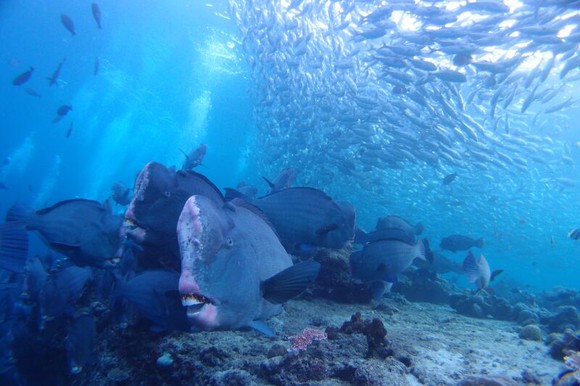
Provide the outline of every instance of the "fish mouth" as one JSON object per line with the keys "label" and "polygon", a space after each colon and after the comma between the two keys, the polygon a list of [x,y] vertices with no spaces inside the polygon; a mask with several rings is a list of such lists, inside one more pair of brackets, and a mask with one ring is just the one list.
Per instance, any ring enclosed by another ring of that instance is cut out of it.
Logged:
{"label": "fish mouth", "polygon": [[189,308],[197,308],[201,309],[205,304],[214,304],[214,302],[209,298],[201,294],[197,293],[190,293],[182,295],[182,305]]}

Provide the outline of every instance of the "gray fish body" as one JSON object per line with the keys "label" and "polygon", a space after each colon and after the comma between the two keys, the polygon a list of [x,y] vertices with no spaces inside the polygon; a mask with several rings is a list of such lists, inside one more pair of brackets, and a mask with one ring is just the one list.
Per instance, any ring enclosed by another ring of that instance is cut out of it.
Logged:
{"label": "gray fish body", "polygon": [[288,188],[252,201],[255,205],[263,211],[274,226],[283,245],[291,252],[299,249],[301,245],[308,245],[340,249],[350,240],[354,239],[354,227],[355,217],[354,208],[348,203],[340,204],[321,191],[310,188]]}
{"label": "gray fish body", "polygon": [[367,283],[378,281],[384,281],[393,282],[397,276],[409,267],[417,257],[425,261],[425,248],[422,240],[417,241],[414,245],[410,245],[401,241],[395,240],[381,240],[366,245],[361,252],[352,254],[350,259],[353,277]]}
{"label": "gray fish body", "polygon": [[191,170],[196,167],[202,164],[204,158],[207,151],[207,145],[202,144],[193,150],[188,154],[184,154],[186,158],[183,163],[181,170]]}
{"label": "gray fish body", "polygon": [[92,275],[90,268],[83,268],[75,266],[70,266],[59,271],[45,282],[39,294],[39,303],[42,315],[44,320],[52,320],[72,311],[75,304],[81,296]]}
{"label": "gray fish body", "polygon": [[470,282],[475,283],[478,289],[484,289],[488,287],[492,276],[490,267],[485,257],[482,255],[476,258],[470,251],[464,260],[463,265],[463,270],[467,277]]}
{"label": "gray fish body", "polygon": [[190,326],[186,316],[186,312],[181,303],[178,291],[179,273],[175,272],[153,270],[144,272],[127,282],[118,282],[115,295],[125,298],[146,318],[155,324],[156,326],[170,330],[189,331]]}
{"label": "gray fish body", "polygon": [[423,230],[423,226],[420,222],[415,225],[412,225],[406,220],[398,216],[390,215],[385,217],[379,218],[376,225],[376,230],[396,229],[401,231],[407,233],[414,235],[420,235]]}
{"label": "gray fish body", "polygon": [[466,250],[474,247],[483,248],[483,239],[478,239],[476,240],[470,237],[462,235],[455,234],[443,238],[440,243],[440,248],[455,252],[459,250]]}
{"label": "gray fish body", "polygon": [[247,208],[233,204],[231,208],[218,207],[210,200],[202,196],[192,196],[185,204],[177,227],[182,263],[179,291],[185,297],[184,305],[188,307],[188,318],[195,327],[205,330],[220,329],[234,329],[251,325],[253,321],[262,320],[281,312],[281,306],[269,303],[263,297],[261,291],[261,283],[292,265],[292,260],[283,248],[271,227],[257,214]]}
{"label": "gray fish body", "polygon": [[60,202],[50,207],[38,211],[27,220],[27,229],[38,232],[46,243],[52,248],[64,254],[80,265],[88,265],[98,267],[105,267],[111,265],[111,259],[118,244],[118,233],[122,221],[120,217],[110,214],[104,206],[96,201],[81,199],[73,199]]}

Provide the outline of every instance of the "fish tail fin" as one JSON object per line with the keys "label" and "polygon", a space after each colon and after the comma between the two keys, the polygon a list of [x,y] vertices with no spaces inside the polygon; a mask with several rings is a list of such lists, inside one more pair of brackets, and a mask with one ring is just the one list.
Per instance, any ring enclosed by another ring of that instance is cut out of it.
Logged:
{"label": "fish tail fin", "polygon": [[477,240],[476,239],[475,246],[479,248],[483,248],[484,246],[484,242],[483,238],[481,238]]}
{"label": "fish tail fin", "polygon": [[33,214],[34,210],[27,205],[22,203],[17,202],[10,207],[7,212],[5,218],[5,222],[9,223],[10,222],[19,222],[26,223]]}
{"label": "fish tail fin", "polygon": [[297,296],[305,290],[309,284],[313,282],[317,276],[320,270],[320,264],[313,260],[308,260],[296,264],[282,271],[271,277],[262,283],[262,293],[264,298],[268,301],[275,304],[280,304]]}
{"label": "fish tail fin", "polygon": [[469,282],[474,282],[480,277],[479,266],[476,259],[470,250],[463,262],[463,271],[467,278]]}
{"label": "fish tail fin", "polygon": [[416,249],[417,247],[417,252],[415,258],[418,258],[423,260],[427,260],[427,251],[430,251],[428,241],[425,239],[422,240],[418,240],[415,244]]}
{"label": "fish tail fin", "polygon": [[504,271],[502,270],[494,270],[491,274],[490,278],[490,282],[493,282],[496,277]]}
{"label": "fish tail fin", "polygon": [[23,222],[9,222],[0,225],[0,268],[13,272],[18,273],[24,272],[25,263],[28,255],[28,249],[29,243],[27,231]]}

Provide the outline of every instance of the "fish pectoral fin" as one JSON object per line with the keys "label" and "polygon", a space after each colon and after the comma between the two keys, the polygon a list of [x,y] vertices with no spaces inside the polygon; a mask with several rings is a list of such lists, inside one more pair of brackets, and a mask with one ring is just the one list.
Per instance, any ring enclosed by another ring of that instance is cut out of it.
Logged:
{"label": "fish pectoral fin", "polygon": [[262,284],[262,296],[271,303],[276,304],[280,304],[297,296],[305,290],[309,284],[313,282],[317,276],[320,270],[320,264],[313,260],[309,260],[294,265],[280,272],[266,280]]}
{"label": "fish pectoral fin", "polygon": [[320,228],[316,230],[316,234],[320,236],[324,235],[330,232],[335,230],[339,228],[338,224],[334,223],[332,223],[321,227]]}
{"label": "fish pectoral fin", "polygon": [[490,278],[490,282],[493,282],[496,277],[501,274],[504,270],[494,270],[491,274]]}
{"label": "fish pectoral fin", "polygon": [[274,337],[275,335],[275,331],[265,323],[260,321],[253,321],[249,323],[249,327],[269,337]]}

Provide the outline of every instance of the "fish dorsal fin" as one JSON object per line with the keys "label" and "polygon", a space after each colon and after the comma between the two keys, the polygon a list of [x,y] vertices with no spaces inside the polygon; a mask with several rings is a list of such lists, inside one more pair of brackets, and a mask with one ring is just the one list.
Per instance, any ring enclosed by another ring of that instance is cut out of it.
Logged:
{"label": "fish dorsal fin", "polygon": [[225,199],[226,201],[230,201],[236,199],[236,198],[247,199],[247,196],[245,195],[241,192],[233,188],[225,188]]}
{"label": "fish dorsal fin", "polygon": [[34,214],[34,210],[29,207],[25,204],[21,203],[14,203],[8,210],[5,217],[5,223],[14,222],[26,222],[30,216]]}
{"label": "fish dorsal fin", "polygon": [[262,177],[268,185],[271,188],[269,189],[273,189],[275,186],[270,180],[263,176]]}
{"label": "fish dorsal fin", "polygon": [[305,290],[309,284],[313,282],[317,276],[320,270],[320,264],[313,260],[308,260],[291,266],[271,277],[262,283],[262,293],[264,298],[268,301],[275,304],[280,304],[297,296]]}
{"label": "fish dorsal fin", "polygon": [[84,199],[79,198],[77,199],[72,199],[61,201],[49,207],[41,209],[35,212],[37,213],[35,214],[42,215],[49,213],[57,208],[73,203],[77,202],[80,203],[84,203],[91,204],[98,207],[99,209],[104,211],[105,210],[100,202],[94,200]]}
{"label": "fish dorsal fin", "polygon": [[265,222],[272,230],[279,240],[279,237],[276,230],[274,226],[264,212],[257,207],[251,203],[243,199],[237,198],[230,201],[231,205],[235,208],[237,206],[248,210],[257,216]]}

